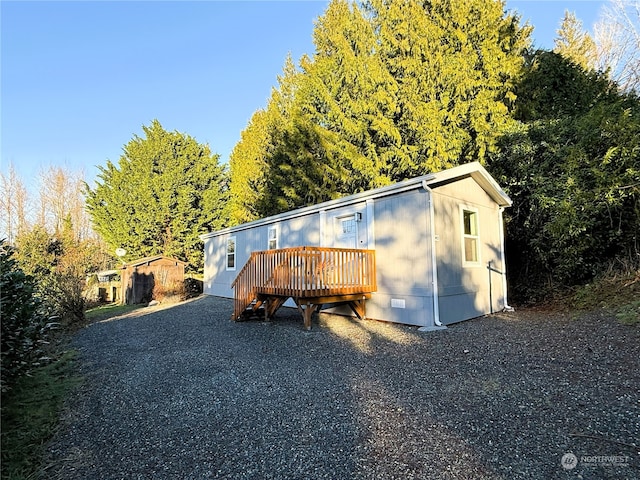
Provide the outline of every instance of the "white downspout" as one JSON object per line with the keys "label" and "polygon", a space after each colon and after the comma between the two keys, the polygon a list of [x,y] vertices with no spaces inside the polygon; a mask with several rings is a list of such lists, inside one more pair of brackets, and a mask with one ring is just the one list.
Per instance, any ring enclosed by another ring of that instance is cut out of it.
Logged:
{"label": "white downspout", "polygon": [[502,267],[501,269],[502,273],[503,303],[504,304],[503,311],[514,311],[514,308],[508,305],[507,298],[507,285],[506,272],[505,249],[504,230],[504,226],[503,215],[504,207],[499,207],[499,232],[501,244],[501,261]]}
{"label": "white downspout", "polygon": [[429,195],[429,211],[431,231],[431,250],[432,272],[432,288],[433,308],[434,322],[435,326],[442,327],[443,325],[439,319],[439,306],[437,268],[436,242],[435,225],[435,217],[433,199],[433,192],[428,185],[426,181],[423,181],[422,185]]}

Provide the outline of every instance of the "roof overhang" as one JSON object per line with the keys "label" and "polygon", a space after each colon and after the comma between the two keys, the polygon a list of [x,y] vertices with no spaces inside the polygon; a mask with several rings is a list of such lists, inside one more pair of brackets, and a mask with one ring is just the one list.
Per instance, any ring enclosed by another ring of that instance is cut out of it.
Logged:
{"label": "roof overhang", "polygon": [[131,262],[125,263],[120,269],[125,269],[131,267],[135,267],[147,264],[162,259],[168,260],[177,264],[181,264],[187,267],[188,263],[175,258],[169,257],[162,255],[155,255],[157,256],[146,257],[135,260]]}
{"label": "roof overhang", "polygon": [[512,201],[495,180],[479,162],[473,162],[465,164],[437,173],[434,179],[427,182],[430,188],[437,188],[437,186],[455,182],[468,177],[473,178],[480,187],[501,207],[507,207],[512,205]]}

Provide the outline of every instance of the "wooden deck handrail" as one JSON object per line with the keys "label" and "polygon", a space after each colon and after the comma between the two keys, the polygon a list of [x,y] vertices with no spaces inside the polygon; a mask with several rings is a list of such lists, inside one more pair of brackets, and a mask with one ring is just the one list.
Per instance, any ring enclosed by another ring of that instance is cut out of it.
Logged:
{"label": "wooden deck handrail", "polygon": [[300,299],[372,293],[376,290],[375,250],[370,250],[304,246],[253,252],[232,284],[234,291],[234,309],[233,318],[237,319],[252,302],[262,295]]}

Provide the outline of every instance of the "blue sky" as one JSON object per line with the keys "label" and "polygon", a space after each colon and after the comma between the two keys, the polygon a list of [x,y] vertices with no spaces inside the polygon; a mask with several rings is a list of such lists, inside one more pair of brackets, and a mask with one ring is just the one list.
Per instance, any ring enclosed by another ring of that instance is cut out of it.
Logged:
{"label": "blue sky", "polygon": [[[325,11],[328,1],[235,1],[157,2],[99,1],[43,2],[2,0],[0,4],[1,56],[1,78],[0,171],[6,173],[11,162],[28,188],[35,190],[39,170],[50,165],[61,166],[73,171],[83,170],[89,182],[97,174],[96,166],[118,161],[124,145],[154,119],[158,119],[165,129],[183,132],[210,146],[225,162],[254,111],[264,107],[289,52],[296,61],[305,53],[313,54],[312,33],[315,19]],[[587,29],[591,29],[605,1],[507,0],[507,8],[516,10],[536,28],[533,35],[536,47],[552,48],[556,31],[566,9],[574,11]]]}

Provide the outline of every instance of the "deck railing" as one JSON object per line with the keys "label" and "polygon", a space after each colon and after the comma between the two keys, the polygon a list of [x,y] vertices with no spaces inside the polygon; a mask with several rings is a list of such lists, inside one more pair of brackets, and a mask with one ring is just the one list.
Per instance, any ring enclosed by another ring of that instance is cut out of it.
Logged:
{"label": "deck railing", "polygon": [[260,294],[270,296],[289,297],[301,299],[376,292],[375,250],[347,249],[306,246],[253,252],[232,284],[235,300],[233,317],[238,318],[242,313]]}

